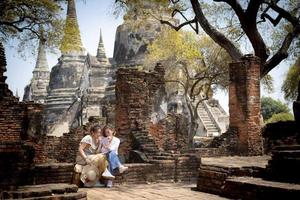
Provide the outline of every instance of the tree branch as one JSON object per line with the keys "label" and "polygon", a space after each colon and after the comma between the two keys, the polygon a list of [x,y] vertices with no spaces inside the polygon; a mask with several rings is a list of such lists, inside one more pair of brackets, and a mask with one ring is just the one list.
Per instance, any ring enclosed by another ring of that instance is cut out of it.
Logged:
{"label": "tree branch", "polygon": [[262,2],[266,4],[275,11],[282,17],[289,21],[293,26],[297,26],[298,22],[299,24],[299,19],[298,21],[297,17],[292,16],[290,13],[277,5],[276,1],[273,0],[269,1],[264,1]]}
{"label": "tree branch", "polygon": [[225,49],[234,61],[238,61],[242,56],[242,54],[236,46],[224,35],[218,31],[213,27],[211,25],[208,21],[206,17],[204,16],[200,3],[197,1],[199,0],[190,0],[191,3],[196,16],[196,18],[199,23],[205,32],[218,44]]}
{"label": "tree branch", "polygon": [[[164,20],[159,19],[161,20],[159,20],[161,24],[165,24],[169,26],[175,30],[177,31],[181,29],[183,27],[187,25],[188,25],[197,33],[199,32],[197,24],[197,20],[194,18],[195,19],[184,22],[181,24],[177,26],[173,25],[171,22]],[[195,23],[196,25],[196,27],[194,27],[190,24],[192,24]]]}
{"label": "tree branch", "polygon": [[288,50],[290,46],[293,41],[300,33],[300,24],[296,26],[293,31],[287,34],[281,46],[281,47],[273,57],[266,62],[262,68],[261,73],[261,77],[265,76],[265,75],[275,67],[283,60],[288,57]]}

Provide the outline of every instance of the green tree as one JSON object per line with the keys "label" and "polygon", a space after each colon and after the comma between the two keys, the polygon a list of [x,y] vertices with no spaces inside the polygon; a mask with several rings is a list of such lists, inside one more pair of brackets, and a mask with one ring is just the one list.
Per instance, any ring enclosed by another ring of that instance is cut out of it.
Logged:
{"label": "green tree", "polygon": [[218,87],[226,88],[228,84],[228,64],[231,60],[230,56],[219,46],[208,37],[204,36],[199,38],[193,32],[181,31],[178,32],[172,29],[164,29],[148,48],[149,52],[145,59],[144,63],[145,67],[154,66],[156,62],[161,62],[166,68],[166,74],[165,78],[167,83],[167,87],[168,93],[173,93],[181,90],[185,101],[184,103],[188,109],[189,117],[190,121],[189,126],[189,143],[192,144],[193,138],[198,126],[199,117],[198,114],[198,108],[201,102],[208,99],[212,96],[212,90]]}
{"label": "green tree", "polygon": [[282,103],[281,101],[272,99],[271,97],[262,97],[261,100],[261,113],[263,117],[264,121],[266,121],[270,119],[274,114],[283,113],[289,113],[290,111],[287,105]]}
{"label": "green tree", "polygon": [[[252,48],[247,51],[252,52],[261,59],[261,78],[274,68],[282,61],[287,58],[291,51],[298,55],[299,51],[300,19],[299,15],[300,11],[299,1],[295,0],[288,1],[266,0],[217,0],[207,3],[197,0],[160,0],[162,1],[150,0],[146,2],[149,4],[156,4],[156,9],[152,9],[153,12],[149,12],[149,8],[143,9],[147,6],[140,6],[145,1],[139,0],[116,0],[117,5],[122,6],[126,9],[137,11],[142,14],[143,10],[149,15],[154,15],[162,24],[166,24],[177,30],[189,25],[198,34],[200,25],[206,34],[210,36],[215,42],[225,49],[234,61],[238,61],[243,55],[241,49],[241,45],[237,45],[242,41],[246,41],[246,44],[250,44]],[[183,20],[181,24],[172,23],[172,21],[167,20],[156,14],[160,7],[173,8],[172,16],[178,16]]]}
{"label": "green tree", "polygon": [[266,121],[266,124],[270,123],[274,123],[280,121],[293,121],[294,119],[293,115],[290,113],[283,112],[276,114],[272,115],[272,117]]}
{"label": "green tree", "polygon": [[284,94],[285,99],[289,101],[295,101],[297,97],[298,93],[298,84],[300,80],[300,57],[298,57],[298,58],[294,64],[290,67],[288,72],[287,73],[281,89]]}
{"label": "green tree", "polygon": [[47,39],[45,42],[47,46],[52,47],[58,47],[62,30],[63,25],[63,21],[60,14],[62,10],[61,4],[62,0],[38,0],[40,1],[32,0],[0,0],[0,42],[6,42],[10,39],[17,39],[20,43],[21,51],[26,46],[36,46],[38,42],[34,39],[38,38]]}

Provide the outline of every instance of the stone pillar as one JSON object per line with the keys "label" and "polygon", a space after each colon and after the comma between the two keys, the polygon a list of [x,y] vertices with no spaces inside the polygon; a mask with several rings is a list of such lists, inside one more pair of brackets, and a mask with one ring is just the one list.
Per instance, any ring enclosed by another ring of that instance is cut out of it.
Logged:
{"label": "stone pillar", "polygon": [[237,134],[238,139],[237,144],[237,153],[241,155],[258,155],[262,154],[263,146],[262,141],[260,119],[260,58],[250,55],[242,57],[240,62],[232,63],[230,65],[229,74],[230,78],[229,93],[229,102],[230,124],[230,130]]}

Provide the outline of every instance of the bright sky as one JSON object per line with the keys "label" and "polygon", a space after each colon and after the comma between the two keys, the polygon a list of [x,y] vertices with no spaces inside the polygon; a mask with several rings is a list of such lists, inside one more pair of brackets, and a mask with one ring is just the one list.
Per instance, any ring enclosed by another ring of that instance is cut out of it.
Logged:
{"label": "bright sky", "polygon": [[[112,58],[113,52],[116,27],[122,23],[122,17],[116,18],[113,14],[113,6],[114,0],[89,0],[85,3],[82,1],[77,1],[77,15],[83,44],[87,51],[93,55],[96,55],[97,45],[98,45],[100,28],[102,29],[103,38],[107,56]],[[27,57],[26,60],[19,57],[16,48],[8,46],[17,46],[13,43],[6,45],[6,51],[7,63],[8,63],[6,76],[8,76],[7,82],[10,89],[15,93],[18,89],[18,93],[22,100],[25,85],[29,83],[32,76],[32,72],[35,65],[36,57]],[[267,94],[262,90],[262,95],[274,97],[272,98],[283,100],[283,96],[280,90],[283,79],[289,65],[282,63],[270,73],[274,77],[275,91],[273,94]],[[224,92],[219,92],[214,95],[219,101],[225,110],[228,111],[228,95]],[[52,68],[57,62],[60,55],[57,55],[47,54],[49,68]]]}

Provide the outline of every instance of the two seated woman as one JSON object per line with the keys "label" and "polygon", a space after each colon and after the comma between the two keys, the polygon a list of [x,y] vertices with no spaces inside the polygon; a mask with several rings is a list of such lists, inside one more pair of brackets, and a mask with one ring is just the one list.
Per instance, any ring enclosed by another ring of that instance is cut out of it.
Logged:
{"label": "two seated woman", "polygon": [[79,155],[76,160],[75,172],[81,173],[80,179],[86,187],[91,187],[95,185],[102,178],[107,179],[107,187],[112,187],[112,179],[116,178],[112,174],[117,169],[121,173],[128,169],[120,163],[118,156],[118,149],[120,142],[118,138],[114,136],[114,131],[111,127],[105,126],[102,131],[100,125],[95,125],[90,129],[90,134],[85,136],[81,141],[79,147]]}

